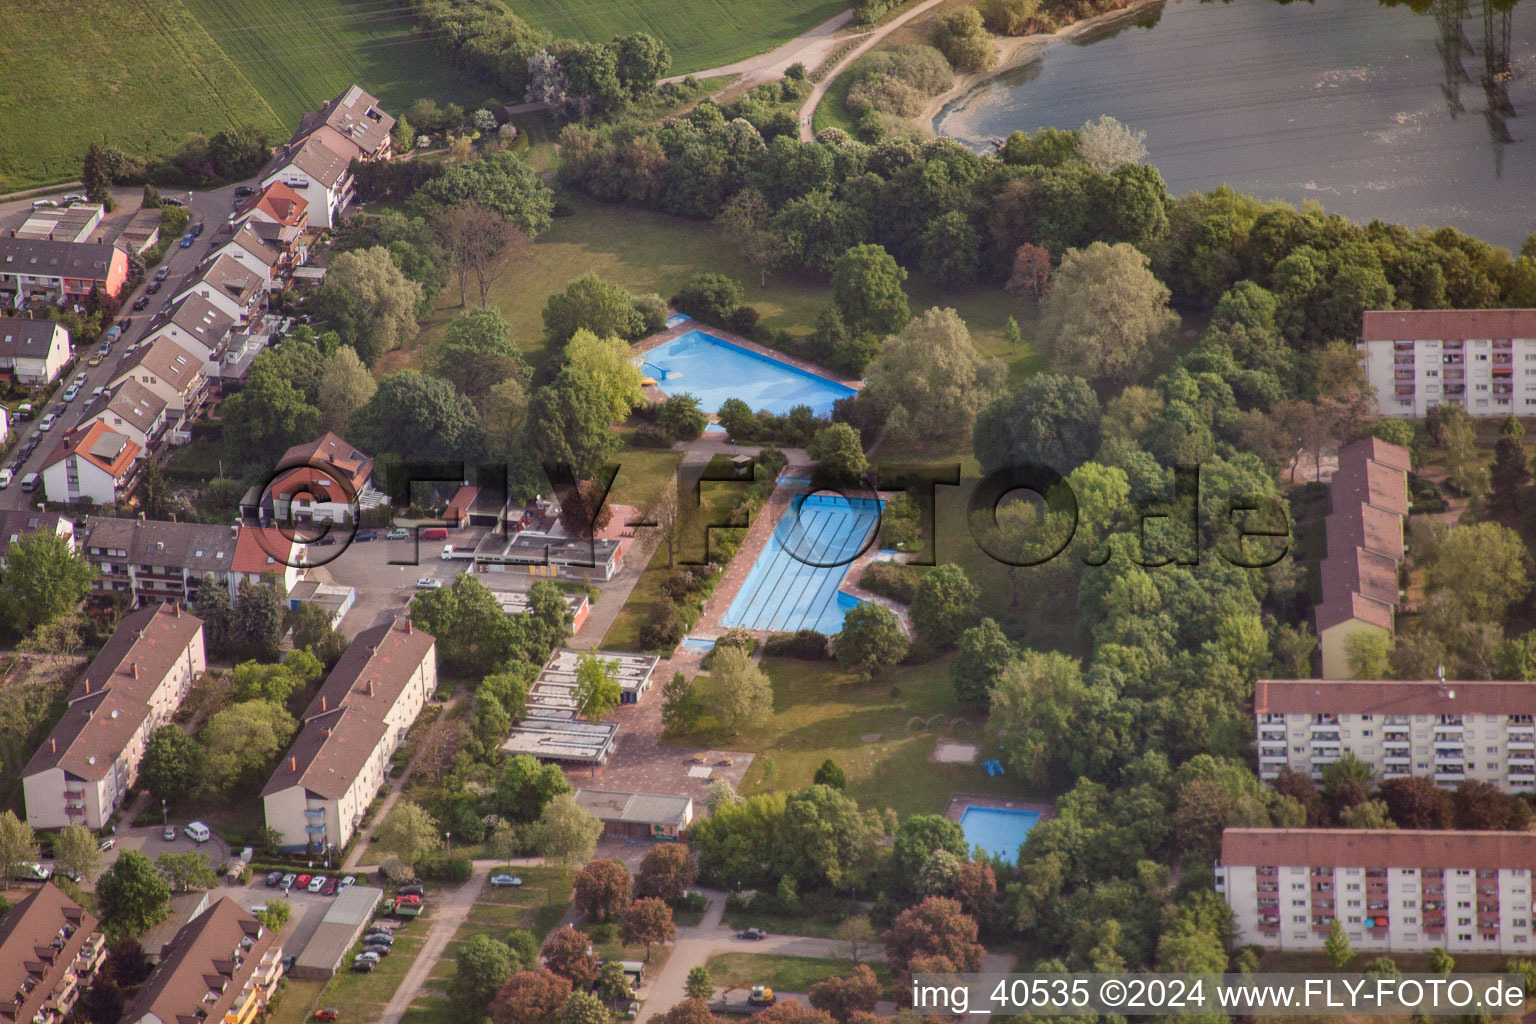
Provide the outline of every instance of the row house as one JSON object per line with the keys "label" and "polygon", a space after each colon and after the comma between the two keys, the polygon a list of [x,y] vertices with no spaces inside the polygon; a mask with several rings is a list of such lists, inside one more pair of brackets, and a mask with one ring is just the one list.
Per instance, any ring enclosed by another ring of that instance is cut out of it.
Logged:
{"label": "row house", "polygon": [[77,305],[84,302],[94,288],[109,298],[119,298],[129,274],[128,254],[114,245],[19,237],[0,237],[0,305],[19,309],[30,303],[50,305]]}
{"label": "row house", "polygon": [[93,403],[77,429],[86,429],[91,423],[100,422],[110,430],[128,437],[147,452],[162,438],[169,426],[166,402],[144,385],[129,378],[104,395],[105,401],[99,400]]}
{"label": "row house", "polygon": [[207,362],[201,350],[191,351],[169,337],[162,337],[142,346],[123,360],[108,386],[114,390],[130,379],[138,382],[166,404],[166,416],[170,424],[172,442],[180,444],[190,439],[189,424],[208,397]]}
{"label": "row house", "polygon": [[100,830],[123,802],[135,781],[149,735],[170,720],[205,663],[203,622],[176,604],[160,604],[125,615],[120,625],[67,697],[67,710],[22,772],[27,821],[33,828],[56,829],[72,823]]}
{"label": "row house", "polygon": [[0,318],[0,374],[7,374],[16,382],[36,386],[45,385],[55,380],[72,356],[71,336],[60,322],[26,316]]}
{"label": "row house", "polygon": [[238,322],[220,306],[198,294],[191,294],[177,304],[163,320],[159,319],[152,323],[140,343],[141,347],[152,344],[161,338],[168,338],[187,352],[204,356],[206,374],[208,364],[216,364],[226,347],[230,333]]}
{"label": "row house", "polygon": [[182,302],[193,296],[200,297],[210,303],[238,326],[245,326],[258,311],[266,292],[264,271],[221,251],[209,257],[185,280],[180,288],[173,296],[173,301]]}
{"label": "row house", "polygon": [[98,418],[62,434],[53,449],[43,460],[40,470],[48,501],[108,505],[128,497],[136,484],[143,447],[127,435],[113,430]]}
{"label": "row house", "polygon": [[285,247],[282,241],[282,231],[275,225],[248,221],[237,228],[229,241],[215,251],[214,256],[229,258],[252,271],[260,280],[263,291],[280,290],[286,282],[291,269],[291,247]]}
{"label": "row house", "polygon": [[261,184],[264,188],[280,183],[305,200],[308,223],[311,228],[330,229],[337,224],[341,212],[352,201],[354,190],[349,158],[328,147],[322,138],[312,135],[290,149],[277,166],[262,179]]}
{"label": "row house", "polygon": [[62,1024],[71,1013],[81,993],[91,984],[106,957],[106,943],[96,917],[49,882],[24,897],[0,919],[0,1021],[4,1024]]}
{"label": "row house", "polygon": [[1276,829],[1230,828],[1223,832],[1220,862],[1216,865],[1216,886],[1233,912],[1236,944],[1287,950],[1322,950],[1336,919],[1355,950],[1366,953],[1426,952],[1438,946],[1452,953],[1526,954],[1536,943],[1531,907],[1532,868],[1536,868],[1536,832],[1367,829]]}
{"label": "row house", "polygon": [[303,714],[301,730],[262,792],[266,824],[280,833],[284,850],[318,853],[344,847],[350,841],[365,812],[387,778],[390,760],[437,684],[435,640],[404,616],[358,633]]}
{"label": "row house", "polygon": [[63,539],[71,552],[77,549],[73,522],[56,513],[44,512],[28,509],[0,510],[0,569],[4,568],[10,545],[25,535],[37,532],[53,533]]}
{"label": "row house", "polygon": [[1443,681],[1258,680],[1254,698],[1260,778],[1271,781],[1285,768],[1321,779],[1323,768],[1349,754],[1369,766],[1377,779],[1429,776],[1440,786],[1452,788],[1467,780],[1484,781],[1511,793],[1536,793],[1536,683],[1520,681]]}
{"label": "row house", "polygon": [[1338,468],[1329,484],[1331,510],[1325,522],[1327,552],[1320,564],[1321,600],[1314,611],[1321,652],[1324,679],[1349,678],[1348,637],[1359,631],[1382,632],[1390,636],[1395,631],[1395,611],[1399,601],[1399,568],[1405,557],[1404,522],[1409,510],[1407,478],[1412,463],[1407,449],[1370,436],[1339,450]]}
{"label": "row house", "polygon": [[283,975],[283,950],[276,933],[268,929],[250,912],[228,897],[220,897],[182,927],[163,949],[155,967],[120,1019],[125,1024],[192,1024],[196,1022],[221,1022],[225,1024],[250,1024],[265,1012]]}
{"label": "row house", "polygon": [[79,534],[78,547],[98,572],[93,590],[121,594],[134,606],[163,601],[193,602],[199,587],[210,581],[227,589],[232,601],[238,599],[240,582],[258,583],[271,576],[290,589],[300,580],[305,546],[277,530],[252,527],[88,516]]}
{"label": "row house", "polygon": [[1380,414],[1399,418],[1421,418],[1438,405],[1455,404],[1477,417],[1536,414],[1536,309],[1441,310],[1365,311],[1358,347]]}
{"label": "row house", "polygon": [[382,110],[377,99],[355,84],[334,99],[329,100],[316,112],[306,112],[286,148],[290,153],[311,139],[319,139],[329,148],[351,160],[367,161],[389,159],[392,155],[392,132],[397,120]]}

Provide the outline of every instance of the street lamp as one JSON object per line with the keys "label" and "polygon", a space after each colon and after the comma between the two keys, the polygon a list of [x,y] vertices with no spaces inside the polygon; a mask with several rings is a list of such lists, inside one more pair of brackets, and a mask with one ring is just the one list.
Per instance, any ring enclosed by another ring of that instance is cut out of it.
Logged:
{"label": "street lamp", "polygon": [[447,852],[451,854],[451,832],[445,830],[445,841],[447,848]]}
{"label": "street lamp", "polygon": [[168,824],[168,817],[167,800],[162,797],[162,807],[163,825]]}

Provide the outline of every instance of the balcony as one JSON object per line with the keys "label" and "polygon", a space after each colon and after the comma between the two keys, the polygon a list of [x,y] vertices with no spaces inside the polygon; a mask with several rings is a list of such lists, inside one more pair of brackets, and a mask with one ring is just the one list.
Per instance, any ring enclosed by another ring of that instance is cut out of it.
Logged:
{"label": "balcony", "polygon": [[1438,783],[1445,782],[1450,782],[1457,783],[1465,781],[1465,772],[1460,770],[1454,771],[1437,771],[1433,774],[1434,781]]}

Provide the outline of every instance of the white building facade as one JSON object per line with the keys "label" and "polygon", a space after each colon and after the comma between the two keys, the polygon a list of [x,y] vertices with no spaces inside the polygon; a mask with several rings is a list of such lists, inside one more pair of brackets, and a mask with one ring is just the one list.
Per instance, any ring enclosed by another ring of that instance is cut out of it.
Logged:
{"label": "white building facade", "polygon": [[1439,404],[1461,404],[1472,416],[1536,415],[1536,309],[1368,311],[1363,316],[1361,337],[1357,345],[1382,415],[1404,418],[1421,418]]}

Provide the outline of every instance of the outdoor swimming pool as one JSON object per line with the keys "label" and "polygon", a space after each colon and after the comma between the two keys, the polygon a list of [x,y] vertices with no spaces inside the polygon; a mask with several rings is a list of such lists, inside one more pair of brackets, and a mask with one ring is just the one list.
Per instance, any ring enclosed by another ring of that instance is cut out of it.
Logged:
{"label": "outdoor swimming pool", "polygon": [[761,630],[790,631],[810,629],[829,635],[840,632],[845,612],[863,602],[838,589],[852,560],[864,549],[879,518],[879,502],[873,499],[849,499],[829,493],[797,496],[784,514],[722,618],[721,625]]}
{"label": "outdoor swimming pool", "polygon": [[961,815],[960,824],[967,842],[972,848],[979,847],[1011,864],[1015,862],[1021,845],[1042,815],[1037,811],[975,806],[967,806]]}
{"label": "outdoor swimming pool", "polygon": [[659,388],[667,395],[691,394],[706,413],[715,413],[728,398],[742,399],[754,410],[784,415],[797,405],[808,405],[816,416],[829,416],[835,400],[855,394],[854,389],[723,340],[696,328],[643,354],[642,372],[656,380]]}

